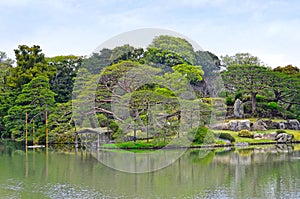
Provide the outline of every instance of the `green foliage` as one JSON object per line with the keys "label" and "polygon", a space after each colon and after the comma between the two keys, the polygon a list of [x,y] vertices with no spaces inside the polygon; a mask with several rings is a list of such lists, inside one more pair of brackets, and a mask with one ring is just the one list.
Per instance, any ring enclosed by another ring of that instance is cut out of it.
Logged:
{"label": "green foliage", "polygon": [[274,71],[280,72],[283,73],[290,75],[294,75],[300,72],[300,69],[295,66],[290,65],[286,65],[288,66],[282,67],[279,66],[274,69]]}
{"label": "green foliage", "polygon": [[213,132],[206,127],[202,126],[204,127],[197,127],[193,128],[188,132],[188,136],[190,140],[197,144],[211,144],[215,143],[215,140]]}
{"label": "green foliage", "polygon": [[235,100],[238,99],[242,99],[243,98],[243,94],[238,92],[239,93],[236,93],[234,98]]}
{"label": "green foliage", "polygon": [[32,79],[38,76],[44,76],[50,78],[54,76],[55,72],[55,68],[49,66],[46,61],[41,49],[40,46],[35,45],[31,47],[29,47],[25,45],[20,45],[18,49],[15,49],[15,53],[17,62],[17,66],[13,68],[11,68],[10,73],[10,74],[7,78],[7,85],[12,88],[15,89],[21,90],[25,84],[29,83]]}
{"label": "green foliage", "polygon": [[242,130],[238,132],[238,136],[241,137],[249,138],[253,138],[253,135],[250,131],[246,130]]}
{"label": "green foliage", "polygon": [[7,115],[4,117],[5,121],[5,126],[9,129],[11,133],[11,137],[15,139],[24,137],[25,127],[25,117],[26,111],[29,115],[28,122],[31,126],[35,126],[37,133],[45,130],[38,130],[44,128],[45,120],[45,112],[51,110],[55,103],[54,97],[55,93],[51,91],[48,78],[43,76],[39,76],[32,79],[29,83],[24,85],[22,91],[18,96],[16,100],[16,104],[9,109]]}
{"label": "green foliage", "polygon": [[259,102],[263,102],[267,101],[267,100],[266,96],[261,95],[257,94],[259,95],[256,95],[256,101]]}
{"label": "green foliage", "polygon": [[202,80],[202,75],[203,77],[204,73],[201,67],[202,66],[196,66],[185,64],[181,64],[172,67],[174,71],[176,71],[180,73],[185,77],[192,83],[199,82]]}
{"label": "green foliage", "polygon": [[278,105],[276,102],[269,102],[268,105],[269,108],[272,109],[278,109],[279,106]]}
{"label": "green foliage", "polygon": [[244,65],[251,66],[262,66],[263,64],[259,58],[255,56],[253,56],[249,53],[238,53],[233,56],[225,55],[227,56],[221,56],[222,62],[225,66],[229,67],[230,66]]}
{"label": "green foliage", "polygon": [[47,64],[48,62],[49,67],[55,68],[56,72],[55,76],[53,76],[50,80],[50,82],[51,90],[57,94],[55,97],[56,102],[60,103],[64,103],[69,101],[72,97],[72,94],[73,86],[78,70],[81,65],[82,61],[82,57],[80,57],[69,55],[71,56],[58,56],[50,58],[46,58]]}
{"label": "green foliage", "polygon": [[221,62],[219,58],[215,55],[212,53],[208,51],[196,51],[195,54],[195,60],[194,64],[197,65],[201,66],[204,72],[204,76],[206,77],[210,77],[213,76],[220,71],[221,67]]}
{"label": "green foliage", "polygon": [[194,51],[193,47],[189,42],[184,39],[178,37],[174,37],[166,35],[162,35],[157,37],[156,37],[149,46],[150,48],[153,47],[160,49],[165,50],[176,53],[177,54],[190,64],[193,64],[195,59]]}
{"label": "green foliage", "polygon": [[[244,95],[249,95],[251,99],[251,107],[252,115],[255,115],[257,111],[257,102],[266,102],[270,98],[272,94],[271,89],[276,88],[275,95],[277,91],[281,96],[282,92],[279,89],[279,84],[282,84],[283,81],[278,80],[281,78],[279,75],[275,78],[275,73],[269,68],[264,66],[262,62],[258,58],[247,53],[243,54],[237,54],[233,56],[227,56],[223,57],[222,61],[227,65],[227,69],[221,74],[224,80],[225,86],[229,92],[234,93],[241,93]],[[279,100],[274,100],[275,102]],[[273,79],[277,79],[276,81]]]}
{"label": "green foliage", "polygon": [[226,105],[231,106],[235,105],[234,104],[234,100],[230,97],[226,97],[225,99]]}

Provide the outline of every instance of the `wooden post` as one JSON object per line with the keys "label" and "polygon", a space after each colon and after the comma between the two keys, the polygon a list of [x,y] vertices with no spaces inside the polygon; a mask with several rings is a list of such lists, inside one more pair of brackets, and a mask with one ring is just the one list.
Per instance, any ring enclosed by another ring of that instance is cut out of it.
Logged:
{"label": "wooden post", "polygon": [[35,133],[34,122],[34,120],[32,120],[33,130],[32,136],[33,138],[33,145],[35,145],[35,138],[34,140],[35,136],[34,138]]}
{"label": "wooden post", "polygon": [[147,142],[149,142],[149,131],[148,127],[149,123],[149,116],[151,113],[149,115],[149,103],[147,103],[147,119],[146,130]]}
{"label": "wooden post", "polygon": [[28,142],[28,113],[26,110],[26,125],[25,136],[25,140],[26,148],[27,150]]}
{"label": "wooden post", "polygon": [[46,147],[48,147],[48,120],[47,109],[46,112]]}

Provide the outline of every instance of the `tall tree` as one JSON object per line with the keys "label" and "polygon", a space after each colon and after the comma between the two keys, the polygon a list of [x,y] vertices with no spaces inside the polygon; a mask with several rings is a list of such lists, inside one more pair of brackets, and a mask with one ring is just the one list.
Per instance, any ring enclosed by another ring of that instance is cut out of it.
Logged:
{"label": "tall tree", "polygon": [[208,51],[196,51],[195,54],[195,65],[197,65],[201,66],[204,72],[205,77],[212,76],[220,71],[221,67],[221,60],[214,54]]}
{"label": "tall tree", "polygon": [[182,57],[184,60],[190,64],[194,64],[195,58],[193,46],[186,40],[182,38],[165,35],[161,35],[153,39],[152,43],[149,45],[149,49],[153,47],[158,49],[165,50],[175,53]]}
{"label": "tall tree", "polygon": [[15,105],[8,110],[8,115],[5,116],[5,124],[10,130],[12,134],[11,134],[13,138],[23,138],[25,130],[25,113],[28,112],[29,118],[29,122],[32,122],[33,118],[39,125],[35,128],[40,128],[45,129],[45,115],[46,111],[48,111],[54,106],[55,102],[54,98],[55,94],[54,92],[50,90],[49,78],[43,76],[39,76],[32,79],[29,83],[24,85],[21,94],[18,95]]}
{"label": "tall tree", "polygon": [[222,75],[226,88],[230,91],[236,92],[247,93],[251,95],[252,107],[252,114],[256,114],[256,108],[257,104],[256,99],[257,94],[262,93],[264,89],[268,87],[268,81],[269,73],[270,69],[261,65],[261,62],[258,58],[247,53],[243,54],[237,54],[231,57],[227,56],[223,57],[223,63],[226,63],[227,67],[226,71],[223,72]]}
{"label": "tall tree", "polygon": [[55,97],[56,102],[60,103],[64,103],[67,102],[72,99],[72,94],[73,86],[77,72],[78,72],[79,67],[81,67],[82,59],[82,57],[74,56],[75,55],[71,55],[67,56],[59,56],[48,58],[45,59],[50,67],[55,69],[56,71],[55,75],[50,79],[50,84],[52,92],[53,91],[57,94]]}
{"label": "tall tree", "polygon": [[16,61],[17,66],[11,69],[10,75],[7,78],[7,85],[14,89],[22,90],[23,86],[24,85],[28,83],[34,78],[41,75],[45,76],[49,78],[53,77],[55,73],[55,69],[47,64],[45,57],[41,50],[40,46],[36,45],[29,47],[25,45],[20,45],[17,50],[16,48],[15,51]]}
{"label": "tall tree", "polygon": [[0,91],[2,91],[3,92],[5,88],[4,88],[6,84],[7,80],[7,76],[9,75],[9,72],[12,68],[13,60],[12,60],[9,58],[7,56],[5,52],[1,52],[0,50]]}

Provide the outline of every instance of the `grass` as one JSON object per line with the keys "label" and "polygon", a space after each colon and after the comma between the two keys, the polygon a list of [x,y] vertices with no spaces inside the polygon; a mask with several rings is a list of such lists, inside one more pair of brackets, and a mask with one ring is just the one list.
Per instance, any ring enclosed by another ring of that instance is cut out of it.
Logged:
{"label": "grass", "polygon": [[[151,139],[148,143],[146,140],[139,140],[135,143],[132,141],[128,142],[124,142],[112,144],[105,144],[104,143],[103,148],[110,149],[156,149],[162,148],[169,144],[169,142],[158,141],[156,140]],[[241,137],[238,136],[238,130],[237,132],[228,130],[212,130],[213,132],[217,134],[221,132],[231,134],[235,139],[235,143],[243,142],[259,144],[260,143],[269,143],[274,142],[274,140],[266,139],[256,139]],[[289,134],[295,135],[294,136],[294,140],[300,141],[300,131],[298,130],[284,130]],[[252,133],[259,133],[268,134],[276,131],[276,129],[272,130],[262,131],[252,131]],[[216,140],[215,146],[216,145],[221,145],[228,144],[220,140]],[[174,141],[174,146],[178,145],[179,146],[188,146],[185,144],[181,143],[182,141],[178,140],[181,141],[177,143],[175,142]],[[195,147],[199,146],[199,147],[203,145],[201,144],[191,143],[191,146]]]}
{"label": "grass", "polygon": [[132,141],[128,142],[124,142],[112,144],[105,144],[104,143],[103,148],[118,149],[116,148],[125,149],[148,149],[157,148],[161,148],[167,145],[167,143],[165,142],[147,142],[143,140],[144,141],[138,141],[135,143]]}

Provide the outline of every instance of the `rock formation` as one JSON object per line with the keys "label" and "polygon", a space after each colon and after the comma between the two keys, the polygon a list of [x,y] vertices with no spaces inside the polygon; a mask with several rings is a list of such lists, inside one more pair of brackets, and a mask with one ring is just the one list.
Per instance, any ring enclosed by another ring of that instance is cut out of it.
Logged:
{"label": "rock formation", "polygon": [[244,114],[244,107],[241,100],[240,99],[236,99],[234,105],[234,116],[237,118],[242,118]]}
{"label": "rock formation", "polygon": [[235,131],[239,131],[244,129],[249,130],[250,130],[250,120],[231,120],[229,123],[229,130]]}
{"label": "rock formation", "polygon": [[260,120],[256,120],[258,121],[254,122],[251,128],[251,130],[258,131],[264,131],[268,129],[268,126],[267,125],[264,121]]}

